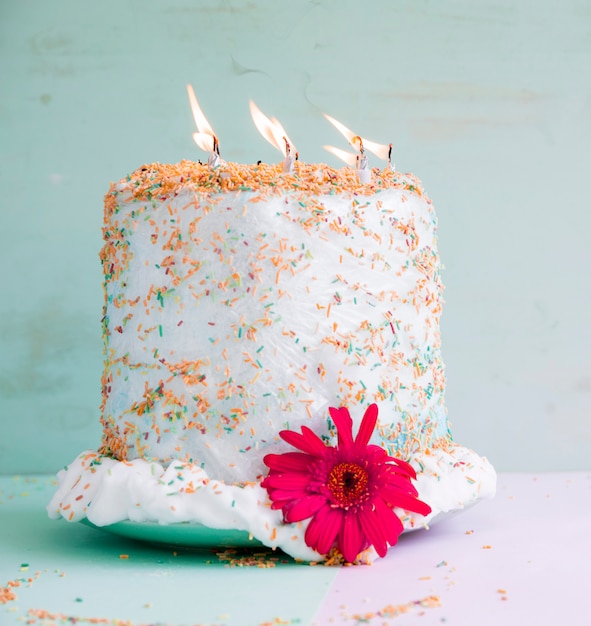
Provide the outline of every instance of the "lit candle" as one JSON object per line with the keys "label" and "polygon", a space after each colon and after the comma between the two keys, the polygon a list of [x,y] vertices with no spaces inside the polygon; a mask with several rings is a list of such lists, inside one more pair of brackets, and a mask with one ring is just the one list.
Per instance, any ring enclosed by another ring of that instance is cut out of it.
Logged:
{"label": "lit candle", "polygon": [[192,113],[198,132],[194,132],[192,136],[196,144],[205,152],[209,152],[208,165],[212,170],[223,165],[224,161],[221,159],[218,139],[209,123],[205,117],[200,107],[192,86],[188,83],[187,90]]}
{"label": "lit candle", "polygon": [[365,153],[366,149],[382,159],[387,160],[390,164],[391,145],[379,144],[365,139],[356,134],[331,116],[324,114],[325,118],[345,137],[350,145],[358,150],[358,154],[353,154],[339,149],[332,146],[324,146],[325,149],[351,166],[355,165],[359,181],[363,184],[367,183],[371,181],[371,171],[367,157]]}
{"label": "lit candle", "polygon": [[393,165],[391,161],[392,151],[392,145],[390,142],[388,152],[388,160],[387,169],[395,170],[395,165]]}
{"label": "lit candle", "polygon": [[359,180],[363,184],[371,182],[371,171],[369,167],[369,163],[364,149],[363,140],[359,135],[352,138],[352,144],[356,146],[358,144],[359,153],[356,157],[356,168]]}
{"label": "lit candle", "polygon": [[297,158],[297,152],[295,156],[292,155],[292,147],[290,144],[288,139],[284,135],[283,139],[285,143],[285,156],[283,164],[283,172],[286,173],[290,173],[290,174],[294,172],[294,163]]}
{"label": "lit candle", "polygon": [[250,101],[250,109],[251,115],[256,127],[264,138],[274,147],[282,153],[284,158],[283,165],[283,172],[292,174],[294,171],[294,164],[298,156],[295,147],[288,137],[280,122],[275,118],[269,119],[264,115],[253,101]]}

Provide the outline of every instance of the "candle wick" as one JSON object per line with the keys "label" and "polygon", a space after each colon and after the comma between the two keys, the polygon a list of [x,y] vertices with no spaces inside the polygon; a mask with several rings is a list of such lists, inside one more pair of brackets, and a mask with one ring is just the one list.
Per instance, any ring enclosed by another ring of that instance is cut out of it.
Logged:
{"label": "candle wick", "polygon": [[393,167],[392,160],[392,143],[389,144],[388,157],[387,168],[392,171],[395,170],[395,164]]}
{"label": "candle wick", "polygon": [[364,150],[362,138],[359,136],[354,136],[351,140],[351,145],[355,146],[358,142],[359,146],[359,151],[362,156],[364,154]]}

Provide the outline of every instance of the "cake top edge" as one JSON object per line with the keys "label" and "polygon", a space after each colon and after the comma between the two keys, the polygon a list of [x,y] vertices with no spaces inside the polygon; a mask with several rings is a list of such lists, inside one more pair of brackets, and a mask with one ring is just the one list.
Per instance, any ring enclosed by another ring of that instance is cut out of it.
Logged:
{"label": "cake top edge", "polygon": [[260,163],[251,165],[226,162],[220,167],[214,169],[198,162],[184,160],[176,164],[165,164],[157,163],[145,164],[112,186],[112,192],[131,192],[135,199],[165,198],[178,193],[181,186],[196,193],[213,194],[217,193],[257,191],[274,194],[297,192],[315,195],[349,194],[368,196],[385,189],[404,189],[421,197],[425,195],[421,181],[413,174],[394,171],[388,168],[372,170],[370,182],[362,184],[355,170],[351,168],[336,169],[324,164],[310,164],[298,161],[294,165],[294,173],[284,173],[281,165]]}

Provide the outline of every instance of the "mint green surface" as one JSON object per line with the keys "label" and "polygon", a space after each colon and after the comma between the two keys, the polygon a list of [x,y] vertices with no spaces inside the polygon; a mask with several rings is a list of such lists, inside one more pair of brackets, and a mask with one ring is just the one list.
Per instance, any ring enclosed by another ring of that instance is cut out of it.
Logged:
{"label": "mint green surface", "polygon": [[[134,626],[139,624],[196,625],[258,626],[264,623],[309,624],[321,603],[339,569],[299,564],[282,554],[264,550],[232,553],[226,548],[217,551],[164,547],[115,536],[80,524],[49,520],[44,508],[54,489],[53,480],[47,477],[0,477],[0,588],[15,580],[25,579],[16,589],[17,600],[0,605],[0,625],[5,626],[21,625],[34,615],[29,610],[41,609],[59,618],[33,621],[38,626],[59,626],[68,623],[67,617],[107,618],[109,626],[123,626],[116,620],[132,620]],[[275,567],[261,567],[244,565],[246,556]]]}
{"label": "mint green surface", "polygon": [[591,265],[589,189],[587,183],[591,169],[591,6],[588,0],[445,0],[354,0],[104,0],[0,1],[0,397],[0,474],[55,472],[83,450],[98,447],[102,350],[100,327],[102,300],[100,264],[102,200],[110,184],[146,162],[206,158],[190,138],[194,129],[184,85],[192,82],[206,115],[220,137],[222,157],[239,162],[279,161],[279,154],[257,133],[248,111],[248,99],[281,121],[305,161],[341,165],[321,148],[324,144],[347,146],[320,113],[327,112],[370,140],[393,144],[396,167],[419,175],[434,202],[440,219],[440,244],[446,288],[442,335],[448,385],[447,401],[455,439],[485,455],[501,470],[587,469],[591,452]]}

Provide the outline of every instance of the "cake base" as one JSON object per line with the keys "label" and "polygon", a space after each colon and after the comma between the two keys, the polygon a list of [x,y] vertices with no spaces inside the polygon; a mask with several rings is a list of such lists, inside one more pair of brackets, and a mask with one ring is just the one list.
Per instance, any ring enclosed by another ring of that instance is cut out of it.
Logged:
{"label": "cake base", "polygon": [[[90,450],[79,455],[70,466],[58,473],[58,488],[47,508],[50,518],[63,518],[71,522],[86,520],[94,526],[134,538],[164,543],[195,545],[195,538],[199,535],[199,546],[229,545],[218,531],[242,531],[242,538],[251,538],[270,548],[279,548],[294,558],[307,561],[322,561],[323,557],[307,546],[304,540],[307,521],[284,525],[281,511],[271,509],[266,490],[257,483],[228,484],[209,478],[201,467],[181,461],[171,462],[168,467],[138,459],[131,461],[118,461]],[[452,443],[448,449],[434,449],[413,455],[411,463],[417,473],[415,484],[421,500],[429,503],[433,511],[428,517],[397,510],[406,531],[424,528],[450,514],[471,506],[481,499],[493,497],[496,487],[496,475],[491,463],[467,448]],[[168,531],[154,532],[155,526],[168,527]],[[167,539],[172,536],[182,540],[172,542]]]}

